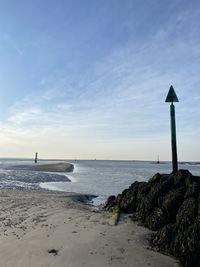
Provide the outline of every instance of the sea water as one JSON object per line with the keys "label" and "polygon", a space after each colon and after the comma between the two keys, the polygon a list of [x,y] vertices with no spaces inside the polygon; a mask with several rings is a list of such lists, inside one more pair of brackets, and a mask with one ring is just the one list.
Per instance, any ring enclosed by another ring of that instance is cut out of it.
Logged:
{"label": "sea water", "polygon": [[[72,192],[88,194],[92,194],[98,196],[95,203],[98,204],[106,199],[110,195],[115,195],[131,185],[135,181],[146,181],[156,173],[171,173],[171,163],[167,162],[156,164],[156,162],[144,161],[129,161],[83,160],[79,160],[75,161],[71,160],[66,161],[74,165],[74,171],[71,173],[60,173],[42,172],[16,169],[16,166],[23,165],[29,165],[33,164],[33,160],[3,159],[0,162],[0,188],[24,190],[25,189],[37,190],[44,189],[68,192]],[[187,169],[191,171],[193,175],[200,175],[200,164],[184,163],[179,164],[179,169]],[[41,161],[37,164],[50,164],[56,163],[59,161]],[[68,177],[72,181],[68,182]]]}

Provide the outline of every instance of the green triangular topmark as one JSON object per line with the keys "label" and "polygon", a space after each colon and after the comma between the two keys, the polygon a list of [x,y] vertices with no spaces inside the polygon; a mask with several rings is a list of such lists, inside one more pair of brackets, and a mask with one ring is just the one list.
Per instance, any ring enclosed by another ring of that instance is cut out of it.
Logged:
{"label": "green triangular topmark", "polygon": [[166,99],[165,102],[179,102],[178,98],[177,97],[174,89],[173,86],[170,86],[170,88]]}

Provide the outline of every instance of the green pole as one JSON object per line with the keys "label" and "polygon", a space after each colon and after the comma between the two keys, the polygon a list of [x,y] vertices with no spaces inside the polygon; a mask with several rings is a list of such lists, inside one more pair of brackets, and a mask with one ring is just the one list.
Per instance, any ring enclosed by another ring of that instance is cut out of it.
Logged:
{"label": "green pole", "polygon": [[171,137],[172,155],[172,163],[173,173],[176,173],[178,170],[177,150],[176,139],[176,131],[175,114],[175,107],[173,104],[173,102],[179,102],[178,98],[177,97],[174,89],[171,85],[167,96],[165,102],[169,102],[171,103],[170,107],[170,111],[171,129]]}
{"label": "green pole", "polygon": [[171,129],[171,138],[172,154],[172,163],[173,173],[176,173],[178,170],[178,166],[177,153],[176,136],[176,130],[175,113],[175,107],[172,102],[170,106]]}

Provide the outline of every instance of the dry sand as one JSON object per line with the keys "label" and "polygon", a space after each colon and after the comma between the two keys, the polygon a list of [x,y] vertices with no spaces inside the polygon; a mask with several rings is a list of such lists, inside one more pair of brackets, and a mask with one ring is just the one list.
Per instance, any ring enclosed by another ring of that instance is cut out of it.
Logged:
{"label": "dry sand", "polygon": [[153,251],[149,248],[145,237],[149,232],[148,230],[136,225],[128,219],[114,227],[111,215],[103,212],[94,211],[80,204],[75,203],[73,199],[76,195],[67,193],[45,192],[28,192],[6,191],[0,191],[0,267],[80,267],[84,266],[91,267],[102,267],[106,266],[123,267],[142,267],[146,266],[163,267],[173,267],[178,266],[177,261],[171,258]]}

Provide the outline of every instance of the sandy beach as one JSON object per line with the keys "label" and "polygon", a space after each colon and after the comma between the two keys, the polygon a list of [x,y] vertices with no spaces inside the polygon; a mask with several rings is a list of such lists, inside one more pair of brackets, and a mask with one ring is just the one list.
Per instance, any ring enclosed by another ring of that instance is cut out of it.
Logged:
{"label": "sandy beach", "polygon": [[177,261],[167,256],[155,252],[149,248],[146,238],[150,232],[142,227],[138,226],[128,218],[124,219],[123,223],[119,223],[116,227],[113,223],[114,222],[111,214],[99,211],[75,201],[78,198],[84,200],[84,196],[67,193],[45,192],[0,191],[0,266],[5,267],[48,267],[52,266],[61,267],[67,266],[80,267],[82,266],[93,267],[103,266],[128,267],[132,266],[137,267],[149,266],[160,267],[173,267],[178,266]]}

